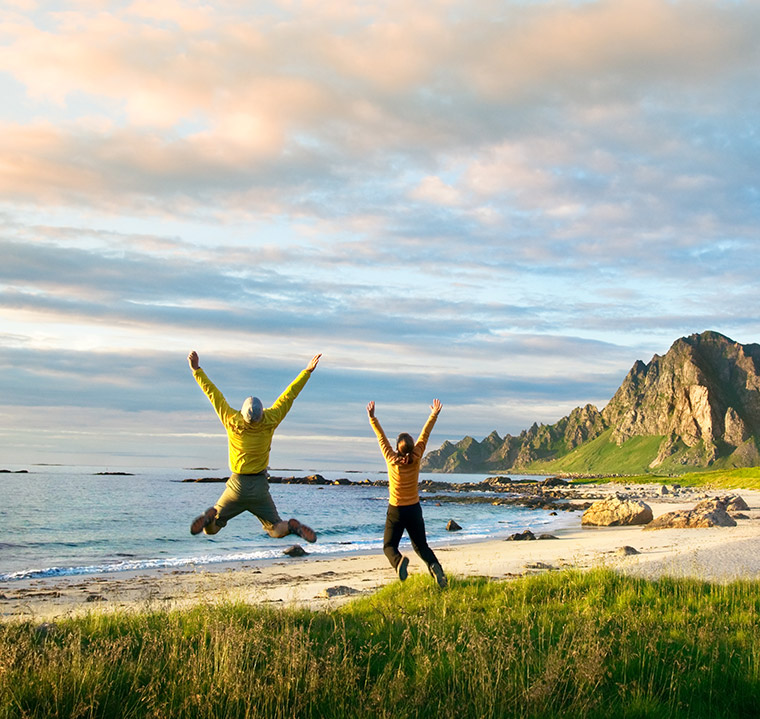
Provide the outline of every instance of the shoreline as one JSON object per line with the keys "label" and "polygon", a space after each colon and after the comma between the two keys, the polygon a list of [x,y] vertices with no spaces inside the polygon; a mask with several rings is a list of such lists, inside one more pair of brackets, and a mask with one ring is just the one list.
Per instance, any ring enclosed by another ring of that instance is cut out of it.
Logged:
{"label": "shoreline", "polygon": [[[118,573],[48,577],[0,582],[0,616],[3,620],[49,621],[92,611],[167,610],[232,601],[317,609],[334,606],[357,596],[365,596],[398,579],[381,551],[358,551],[339,556],[312,555],[296,558],[283,558],[170,568],[125,571]],[[550,532],[557,538],[528,541],[485,539],[436,544],[434,549],[447,574],[454,579],[479,576],[499,580],[558,569],[604,567],[651,579],[664,576],[691,577],[712,582],[760,579],[760,490],[733,490],[749,504],[748,519],[737,519],[737,526],[690,529],[643,530],[641,526],[581,528],[581,512],[574,513],[574,525]],[[727,495],[727,490],[686,490],[678,496],[645,497],[655,516],[674,510],[692,508],[701,496]],[[587,487],[588,493],[607,495],[624,490],[619,483]],[[409,550],[409,575],[428,573],[416,555]],[[626,557],[617,553],[622,546],[634,547],[640,553]],[[626,490],[633,494],[640,491],[652,492],[637,485]]]}

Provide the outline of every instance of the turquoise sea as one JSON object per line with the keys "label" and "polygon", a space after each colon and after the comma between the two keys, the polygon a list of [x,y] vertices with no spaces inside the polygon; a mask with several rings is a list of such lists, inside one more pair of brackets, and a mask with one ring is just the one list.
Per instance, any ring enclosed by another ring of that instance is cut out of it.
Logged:
{"label": "turquoise sea", "polygon": [[[303,540],[293,536],[278,540],[266,536],[255,516],[246,513],[234,519],[216,536],[190,536],[189,525],[194,517],[217,500],[224,483],[182,483],[183,478],[226,477],[226,470],[64,466],[0,467],[27,473],[0,473],[0,517],[4,530],[0,538],[0,582],[37,577],[108,573],[149,568],[190,566],[226,562],[252,562],[280,557],[284,549]],[[361,551],[382,551],[382,538],[387,502],[387,488],[367,486],[318,486],[271,484],[271,492],[282,518],[297,517],[317,531],[318,543],[304,546],[310,554],[331,555]],[[428,538],[432,546],[505,536],[527,528],[546,532],[572,523],[573,515],[550,516],[548,511],[486,504],[440,504],[428,501],[421,495]],[[327,479],[385,479],[385,472],[337,471],[270,469],[271,476],[304,476],[319,473]],[[422,474],[420,478],[451,482],[478,482],[488,475]],[[444,529],[451,518],[464,528],[455,534]],[[131,476],[97,474],[108,470],[128,472]]]}

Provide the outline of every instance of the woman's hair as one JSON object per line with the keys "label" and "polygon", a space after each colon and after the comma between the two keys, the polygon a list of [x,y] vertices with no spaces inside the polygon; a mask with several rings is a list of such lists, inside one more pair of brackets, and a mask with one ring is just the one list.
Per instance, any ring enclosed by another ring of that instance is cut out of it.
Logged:
{"label": "woman's hair", "polygon": [[396,448],[398,456],[398,464],[410,464],[414,459],[413,453],[414,447],[414,441],[411,435],[407,433],[400,433],[397,439]]}

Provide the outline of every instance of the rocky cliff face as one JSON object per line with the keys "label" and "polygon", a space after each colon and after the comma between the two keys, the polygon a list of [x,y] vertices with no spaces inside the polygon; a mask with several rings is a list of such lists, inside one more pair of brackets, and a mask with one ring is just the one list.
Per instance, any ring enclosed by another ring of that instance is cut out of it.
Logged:
{"label": "rocky cliff face", "polygon": [[760,435],[760,346],[739,344],[714,331],[677,340],[664,357],[655,356],[649,364],[636,363],[602,414],[606,425],[613,428],[612,437],[619,446],[633,436],[664,435],[657,455],[649,466],[656,467],[683,446],[691,448],[699,447],[706,467],[721,456],[732,453],[752,437]]}
{"label": "rocky cliff face", "polygon": [[649,363],[636,362],[607,406],[600,412],[592,404],[576,409],[553,425],[534,425],[516,437],[508,435],[502,440],[495,431],[480,443],[470,437],[455,444],[447,442],[438,450],[429,453],[423,461],[425,471],[479,471],[494,472],[524,469],[537,461],[559,459],[609,430],[611,439],[619,448],[634,437],[662,437],[656,454],[648,459],[648,466],[654,468],[664,464],[675,464],[708,467],[720,459],[733,466],[752,466],[760,464],[760,344],[741,345],[716,332],[705,332],[678,339],[664,356],[655,355]]}

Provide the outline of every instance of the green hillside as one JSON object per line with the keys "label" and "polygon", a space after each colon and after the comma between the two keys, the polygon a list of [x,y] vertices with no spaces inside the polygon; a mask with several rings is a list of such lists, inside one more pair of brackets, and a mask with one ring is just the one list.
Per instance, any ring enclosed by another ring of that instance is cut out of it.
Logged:
{"label": "green hillside", "polygon": [[620,446],[610,439],[613,431],[610,427],[598,437],[583,444],[559,458],[548,462],[538,461],[531,464],[525,469],[530,472],[543,473],[563,473],[578,474],[589,473],[632,474],[647,473],[653,456],[657,454],[657,449],[662,440],[661,435],[632,437]]}

